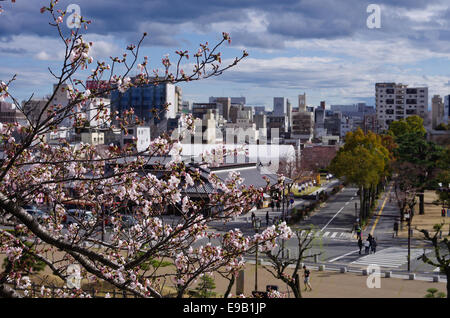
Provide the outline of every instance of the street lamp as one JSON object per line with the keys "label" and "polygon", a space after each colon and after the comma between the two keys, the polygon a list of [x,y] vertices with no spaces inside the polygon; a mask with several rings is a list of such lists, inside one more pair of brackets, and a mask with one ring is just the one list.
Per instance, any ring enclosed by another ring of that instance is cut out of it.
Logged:
{"label": "street lamp", "polygon": [[[258,290],[258,280],[257,276],[258,270],[258,242],[256,243],[255,262],[255,292],[259,291]],[[259,218],[255,218],[253,222],[253,226],[256,234],[259,233],[259,229],[261,228],[261,221]]]}

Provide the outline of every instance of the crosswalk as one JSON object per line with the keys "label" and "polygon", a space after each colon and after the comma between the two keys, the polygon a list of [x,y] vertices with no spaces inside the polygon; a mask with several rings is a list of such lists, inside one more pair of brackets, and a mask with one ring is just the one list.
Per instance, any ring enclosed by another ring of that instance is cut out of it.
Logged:
{"label": "crosswalk", "polygon": [[[369,265],[373,264],[382,267],[397,268],[408,262],[407,261],[408,249],[399,247],[391,247],[379,251],[374,254],[371,254],[364,256],[353,262],[350,264],[359,265]],[[423,249],[411,249],[411,260],[415,260],[418,257],[423,254]]]}
{"label": "crosswalk", "polygon": [[309,238],[310,237],[314,235],[315,238],[325,239],[342,240],[351,240],[353,237],[352,233],[348,232],[336,231],[309,231],[311,232],[304,230],[300,231],[300,237],[305,237],[307,234]]}

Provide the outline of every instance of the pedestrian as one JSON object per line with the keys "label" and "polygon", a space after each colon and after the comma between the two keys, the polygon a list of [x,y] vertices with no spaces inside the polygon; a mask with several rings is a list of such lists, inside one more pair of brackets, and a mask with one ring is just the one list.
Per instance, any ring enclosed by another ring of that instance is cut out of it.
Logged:
{"label": "pedestrian", "polygon": [[374,255],[376,253],[376,249],[377,243],[374,237],[372,240],[371,249]]}
{"label": "pedestrian", "polygon": [[269,215],[269,211],[267,211],[266,214],[266,224],[268,227],[270,218]]}
{"label": "pedestrian", "polygon": [[256,217],[254,212],[252,212],[251,215],[252,223],[256,222],[255,221],[255,219]]}
{"label": "pedestrian", "polygon": [[358,225],[356,229],[357,235],[358,238],[362,239],[362,232],[360,226]]}
{"label": "pedestrian", "polygon": [[372,244],[373,236],[369,233],[367,240],[369,243],[369,255],[371,252],[372,248]]}
{"label": "pedestrian", "polygon": [[303,266],[304,271],[303,278],[304,276],[305,292],[309,286],[310,291],[312,291],[312,288],[310,282],[310,271],[311,270],[307,269],[306,265]]}
{"label": "pedestrian", "polygon": [[278,200],[276,204],[277,210],[278,211],[280,211],[280,203]]}
{"label": "pedestrian", "polygon": [[394,224],[394,231],[393,238],[395,234],[395,237],[398,237],[398,233],[399,225],[398,221],[396,220]]}
{"label": "pedestrian", "polygon": [[365,242],[364,240],[365,254],[369,254],[370,250],[370,245],[369,241],[366,240]]}
{"label": "pedestrian", "polygon": [[277,217],[276,215],[273,219],[273,224],[276,225],[277,221]]}
{"label": "pedestrian", "polygon": [[362,246],[363,248],[363,243],[361,237],[358,238],[359,253],[360,254],[361,254]]}
{"label": "pedestrian", "polygon": [[274,205],[273,199],[270,204],[271,209],[272,207],[272,212],[274,212],[274,208],[275,204]]}

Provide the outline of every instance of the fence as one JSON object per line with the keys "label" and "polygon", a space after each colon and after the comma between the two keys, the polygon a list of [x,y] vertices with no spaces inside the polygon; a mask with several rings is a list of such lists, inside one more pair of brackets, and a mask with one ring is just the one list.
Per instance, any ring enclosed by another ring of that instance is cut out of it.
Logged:
{"label": "fence", "polygon": [[[76,289],[63,288],[56,286],[38,285],[33,282],[29,288],[20,288],[15,284],[7,284],[17,292],[21,292],[21,295],[26,298],[42,298],[41,288],[50,289],[51,291],[51,297],[55,298],[58,290],[63,290],[67,292],[76,292]],[[81,289],[85,294],[89,294],[93,298],[104,298],[107,293],[111,294],[111,298],[138,298],[135,294],[122,290],[100,290],[93,288],[91,289]],[[28,291],[28,295],[26,297],[24,291]]]}

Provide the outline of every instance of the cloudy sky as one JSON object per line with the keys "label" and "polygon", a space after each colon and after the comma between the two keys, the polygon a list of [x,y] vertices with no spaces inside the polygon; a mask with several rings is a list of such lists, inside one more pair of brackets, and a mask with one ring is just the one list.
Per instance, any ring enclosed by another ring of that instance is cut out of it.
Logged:
{"label": "cloudy sky", "polygon": [[[181,49],[196,52],[199,43],[220,41],[223,31],[231,33],[232,43],[223,47],[222,56],[231,59],[240,55],[244,48],[250,55],[235,68],[219,77],[181,85],[183,90],[183,99],[193,102],[208,101],[208,96],[246,96],[248,104],[272,107],[274,96],[285,96],[297,107],[297,95],[306,92],[308,105],[314,106],[324,99],[328,105],[361,102],[374,103],[374,86],[376,82],[400,82],[408,85],[428,85],[430,100],[433,94],[450,94],[450,9],[448,0],[253,0],[228,0],[224,1],[206,0],[61,0],[58,5],[64,11],[69,4],[78,4],[84,17],[93,21],[86,33],[86,37],[94,42],[93,53],[95,59],[108,61],[109,56],[121,56],[128,44],[135,43],[143,32],[148,32],[149,38],[144,44],[142,55],[149,55],[151,68],[160,67],[161,56],[167,54],[175,59],[175,50]],[[40,98],[49,93],[53,82],[47,68],[58,69],[64,52],[54,28],[49,25],[50,15],[38,12],[41,7],[48,4],[49,0],[17,0],[14,5],[9,1],[0,1],[4,11],[0,16],[0,80],[4,81],[17,73],[19,78],[10,90],[23,100],[33,93]],[[367,28],[368,7],[372,2],[381,8],[381,28]]]}

